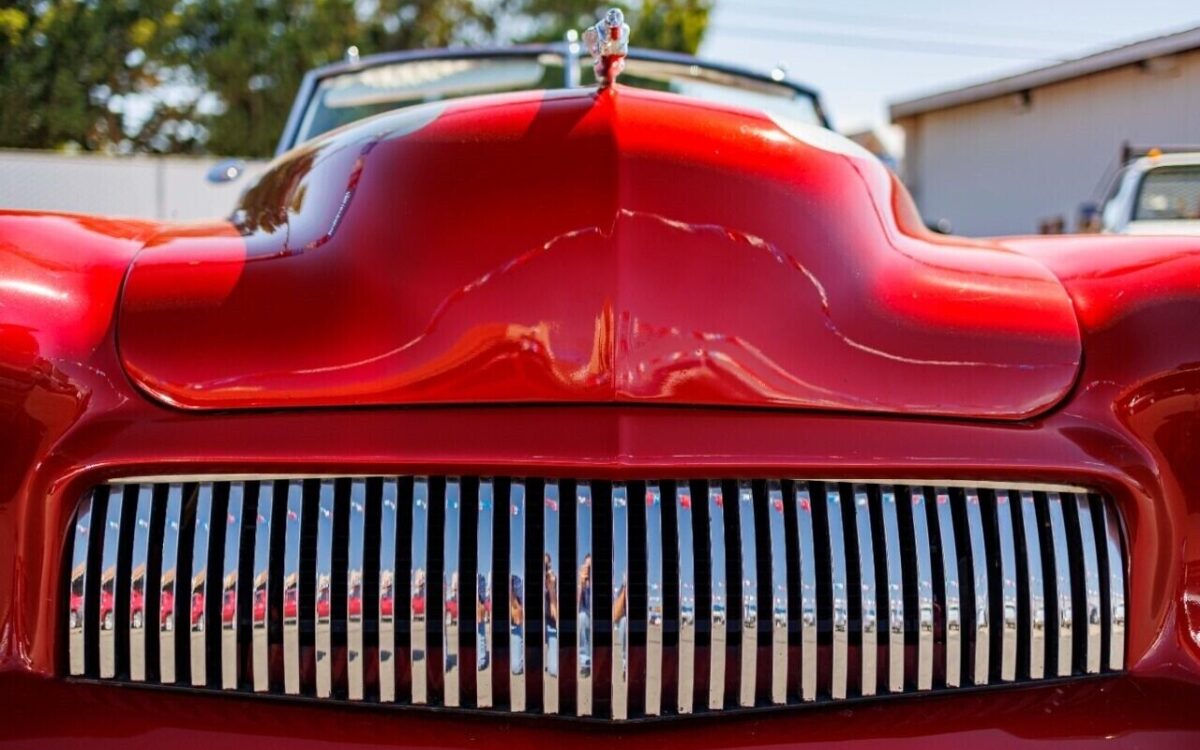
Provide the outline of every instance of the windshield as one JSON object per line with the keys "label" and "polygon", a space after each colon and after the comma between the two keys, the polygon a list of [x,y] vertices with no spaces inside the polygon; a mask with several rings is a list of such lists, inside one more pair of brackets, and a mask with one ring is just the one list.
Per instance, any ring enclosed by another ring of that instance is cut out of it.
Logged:
{"label": "windshield", "polygon": [[[387,111],[413,105],[473,95],[529,90],[562,88],[568,79],[564,57],[553,52],[522,55],[445,57],[384,63],[321,78],[307,104],[291,146],[346,124]],[[824,125],[815,97],[781,83],[730,72],[696,63],[683,63],[630,57],[619,81],[624,85],[675,93],[716,102],[768,111],[810,124]],[[582,85],[594,85],[590,60],[580,60],[578,75],[572,77]]]}
{"label": "windshield", "polygon": [[1147,172],[1143,177],[1135,209],[1134,219],[1157,221],[1200,220],[1200,165],[1160,166]]}

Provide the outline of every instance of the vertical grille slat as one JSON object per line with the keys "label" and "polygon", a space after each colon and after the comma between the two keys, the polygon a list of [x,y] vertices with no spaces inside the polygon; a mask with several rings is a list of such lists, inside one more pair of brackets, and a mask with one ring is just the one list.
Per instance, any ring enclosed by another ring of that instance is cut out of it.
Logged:
{"label": "vertical grille slat", "polygon": [[901,548],[899,516],[895,489],[889,485],[881,488],[881,504],[884,527],[884,545],[886,552],[887,588],[887,615],[886,619],[888,664],[887,689],[893,693],[903,692],[905,685],[905,618],[903,565]]}
{"label": "vertical grille slat", "polygon": [[[600,481],[565,479],[419,476],[114,482],[83,495],[69,531],[69,569],[65,577],[67,673],[73,677],[348,700],[569,715],[620,720],[1002,683],[1117,671],[1124,667],[1127,563],[1120,516],[1109,498],[1071,488],[913,485],[780,479]],[[530,687],[526,680],[526,657],[540,678]]]}
{"label": "vertical grille slat", "polygon": [[254,528],[253,573],[253,594],[251,602],[251,639],[253,687],[256,692],[266,692],[270,689],[269,642],[270,595],[273,590],[270,579],[271,544],[274,504],[274,482],[264,481],[259,486]]}
{"label": "vertical grille slat", "polygon": [[771,564],[771,598],[770,602],[771,642],[771,703],[779,705],[787,703],[789,619],[788,603],[789,597],[787,571],[787,555],[785,531],[785,512],[782,487],[778,481],[770,481],[767,488],[767,510],[769,522],[769,549]]}
{"label": "vertical grille slat", "polygon": [[875,536],[870,515],[868,494],[865,486],[855,485],[853,492],[853,508],[856,526],[861,597],[860,631],[861,635],[861,670],[860,691],[863,696],[876,695],[878,684],[878,665],[877,598],[873,541]]}
{"label": "vertical grille slat", "polygon": [[1058,676],[1069,676],[1072,672],[1073,642],[1073,615],[1072,580],[1062,496],[1058,493],[1049,493],[1047,499],[1053,567],[1055,578],[1055,594],[1053,598],[1056,613],[1055,628],[1056,659],[1055,672]]}
{"label": "vertical grille slat", "polygon": [[663,562],[663,532],[662,495],[658,483],[649,483],[646,488],[645,501],[646,512],[647,556],[646,568],[647,584],[646,625],[647,633],[645,695],[645,714],[650,717],[661,714],[663,677],[664,597]]}
{"label": "vertical grille slat", "polygon": [[802,701],[808,702],[816,700],[818,672],[818,630],[816,557],[812,499],[808,486],[798,482],[795,489],[795,499],[797,518],[797,543],[799,559],[800,597],[801,665],[799,696]]}

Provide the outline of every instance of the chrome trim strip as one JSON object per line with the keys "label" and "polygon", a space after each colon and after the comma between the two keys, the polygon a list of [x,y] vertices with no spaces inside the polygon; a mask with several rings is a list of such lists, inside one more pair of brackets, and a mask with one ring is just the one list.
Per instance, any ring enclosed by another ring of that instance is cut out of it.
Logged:
{"label": "chrome trim strip", "polygon": [[86,669],[85,648],[85,623],[88,612],[86,597],[88,574],[88,552],[91,539],[92,516],[95,490],[87,492],[82,500],[75,520],[72,547],[72,560],[68,597],[68,626],[69,674],[73,676],[83,675]]}
{"label": "chrome trim strip", "polygon": [[1027,566],[1028,600],[1027,605],[1030,613],[1027,626],[1027,636],[1030,642],[1030,656],[1029,671],[1031,679],[1041,679],[1045,676],[1046,637],[1045,581],[1043,570],[1039,528],[1036,511],[1036,499],[1032,491],[1020,491],[1022,523]]}
{"label": "chrome trim strip", "polygon": [[924,489],[920,487],[910,487],[909,492],[916,557],[917,611],[917,691],[927,691],[932,689],[934,654],[934,636],[935,624],[931,538],[929,530],[928,510]]}
{"label": "chrome trim strip", "polygon": [[1120,523],[1113,501],[1101,502],[1103,509],[1103,521],[1108,564],[1110,604],[1110,608],[1107,614],[1110,628],[1110,645],[1108,657],[1108,670],[1119,670],[1125,667],[1125,603],[1126,599],[1125,584],[1125,559],[1122,553],[1122,539]]}
{"label": "chrome trim strip", "polygon": [[989,578],[983,533],[981,507],[978,492],[972,489],[965,492],[965,506],[968,525],[970,551],[972,563],[975,612],[974,657],[973,684],[978,685],[989,684],[990,636]]}
{"label": "chrome trim strip", "polygon": [[647,483],[646,497],[647,601],[646,624],[647,629],[645,703],[645,715],[650,716],[661,715],[662,694],[664,594],[662,504],[661,489],[657,483]]}
{"label": "chrome trim strip", "polygon": [[444,502],[445,514],[443,533],[443,575],[442,588],[443,612],[442,616],[443,628],[443,705],[457,708],[460,704],[460,641],[459,608],[461,604],[460,553],[461,523],[461,483],[458,477],[447,477]]}
{"label": "chrome trim strip", "polygon": [[478,498],[476,565],[476,705],[481,708],[490,708],[493,704],[492,666],[493,654],[493,594],[494,510],[494,487],[491,479],[484,478],[479,481]]}
{"label": "chrome trim strip", "polygon": [[[102,679],[116,677],[116,645],[115,641],[117,588],[117,562],[122,519],[124,486],[115,486],[110,489],[103,538],[100,587],[99,628],[99,675]],[[105,612],[104,601],[109,601],[109,610]]]}
{"label": "chrome trim strip", "polygon": [[1000,619],[1001,635],[1001,662],[1000,679],[1005,682],[1013,682],[1016,678],[1018,627],[1018,600],[1016,550],[1014,531],[1014,516],[1016,509],[1010,499],[1008,492],[998,491],[995,494],[995,508],[999,542],[1002,600],[1002,610],[998,615]]}
{"label": "chrome trim strip", "polygon": [[[191,668],[190,681],[192,686],[203,686],[207,684],[205,632],[208,606],[207,569],[210,552],[210,539],[212,523],[212,506],[213,486],[210,482],[199,485],[196,507],[195,530],[193,540],[190,597],[190,660]],[[196,597],[200,600],[199,617],[196,616]]]}
{"label": "chrome trim strip", "polygon": [[678,545],[679,607],[679,629],[677,697],[677,712],[685,715],[693,712],[695,684],[695,586],[694,541],[692,511],[692,498],[689,484],[682,480],[677,482],[675,494]]}
{"label": "chrome trim strip", "polygon": [[818,627],[815,546],[811,495],[807,484],[797,483],[795,490],[795,499],[797,515],[797,544],[799,552],[800,595],[801,665],[799,696],[802,701],[812,701],[816,699],[818,666],[817,633]]}
{"label": "chrome trim strip", "polygon": [[149,551],[149,540],[153,495],[153,487],[149,485],[139,486],[135,513],[129,588],[130,605],[129,620],[129,667],[131,680],[137,682],[146,681],[146,651],[148,632],[145,621],[146,611],[146,588]]}
{"label": "chrome trim strip", "polygon": [[888,638],[888,667],[887,684],[889,692],[898,693],[904,691],[905,663],[904,643],[905,637],[905,617],[902,560],[897,503],[895,489],[891,486],[880,487],[885,551],[885,563],[887,574],[887,590],[888,612],[887,618]]}
{"label": "chrome trim strip", "polygon": [[283,657],[285,694],[298,695],[300,690],[301,655],[299,633],[300,584],[301,534],[303,510],[303,483],[298,480],[288,482],[286,503],[282,614],[283,620]]}
{"label": "chrome trim strip", "polygon": [[708,487],[708,503],[711,593],[711,617],[709,691],[708,707],[712,710],[723,709],[725,701],[725,664],[727,656],[727,641],[726,624],[727,620],[726,561],[725,527],[723,513],[724,498],[719,481],[711,480]]}
{"label": "chrome trim strip", "polygon": [[575,617],[576,645],[575,664],[576,715],[583,717],[591,716],[593,711],[593,683],[592,679],[593,655],[593,618],[594,612],[593,593],[592,534],[592,496],[590,484],[581,480],[576,487],[575,507],[576,517],[576,555],[575,564],[576,586]]}
{"label": "chrome trim strip", "polygon": [[559,710],[559,628],[560,622],[559,579],[560,489],[556,480],[546,480],[544,490],[544,533],[542,586],[543,600],[543,712],[547,714],[557,714]]}
{"label": "chrome trim strip", "polygon": [[874,535],[867,490],[864,485],[854,485],[854,512],[857,532],[858,564],[861,587],[861,679],[860,688],[862,696],[874,696],[878,689],[878,654],[879,650],[878,627],[878,612],[875,563],[873,545]]}
{"label": "chrome trim strip", "polygon": [[395,623],[397,610],[396,591],[396,565],[399,491],[397,478],[388,478],[383,481],[381,493],[381,519],[379,585],[379,645],[377,657],[381,702],[390,703],[396,701],[396,652]]}
{"label": "chrome trim strip", "polygon": [[[845,482],[878,485],[934,486],[947,488],[1007,490],[1017,488],[1024,490],[1039,492],[1087,493],[1095,491],[1081,485],[1046,483],[1019,483],[981,479],[950,479],[930,477],[901,478],[891,477],[848,476],[843,478],[814,477],[804,481],[830,483]],[[108,479],[105,484],[178,483],[195,483],[213,481],[230,481],[315,480],[345,478],[347,474],[299,473],[290,474],[249,472],[233,474],[210,473],[133,475]],[[367,478],[379,477],[385,475],[366,474],[353,476]]]}
{"label": "chrome trim strip", "polygon": [[1102,629],[1100,572],[1094,527],[1092,517],[1092,504],[1088,495],[1081,495],[1076,498],[1077,508],[1077,520],[1082,543],[1086,621],[1083,623],[1085,638],[1085,673],[1094,674],[1101,672]]}
{"label": "chrome trim strip", "polygon": [[349,517],[347,562],[346,619],[347,645],[346,653],[348,699],[353,700],[363,700],[365,691],[364,666],[363,661],[365,656],[363,611],[365,590],[364,574],[365,570],[365,522],[367,491],[365,479],[354,479],[351,483],[349,502]]}
{"label": "chrome trim strip", "polygon": [[835,700],[847,697],[848,681],[848,633],[849,627],[847,569],[840,491],[836,485],[826,485],[827,523],[830,543],[831,561],[832,610],[833,616],[831,694]]}
{"label": "chrome trim strip", "polygon": [[739,481],[737,513],[740,540],[741,601],[741,623],[739,705],[745,707],[753,706],[756,700],[757,658],[757,633],[758,611],[757,590],[758,586],[753,492],[749,481]]}
{"label": "chrome trim strip", "polygon": [[163,554],[161,563],[159,601],[159,667],[160,681],[164,684],[173,684],[176,680],[176,627],[180,589],[178,585],[179,557],[179,539],[181,521],[183,486],[179,484],[171,484],[168,489],[167,504],[164,521]]}
{"label": "chrome trim strip", "polygon": [[1058,658],[1055,673],[1059,676],[1069,676],[1072,672],[1073,609],[1071,572],[1062,497],[1056,493],[1052,493],[1047,496],[1054,557],[1055,577],[1055,598],[1058,618],[1056,625],[1057,647]]}
{"label": "chrome trim strip", "polygon": [[624,484],[616,483],[613,488],[612,532],[613,536],[612,613],[611,700],[613,718],[619,720],[628,718],[629,612],[629,547],[628,490]]}
{"label": "chrome trim strip", "polygon": [[528,627],[525,616],[526,577],[524,568],[525,554],[525,542],[526,494],[524,481],[515,478],[510,485],[509,512],[509,588],[508,592],[509,608],[509,693],[510,709],[515,712],[524,712],[526,708],[526,677],[525,668],[526,660],[525,637]]}
{"label": "chrome trim strip", "polygon": [[954,532],[951,499],[946,487],[935,488],[939,536],[941,544],[945,598],[945,679],[948,687],[960,687],[962,682],[961,667],[962,642],[961,623],[961,592],[959,583],[958,558]]}
{"label": "chrome trim strip", "polygon": [[427,704],[428,700],[428,674],[427,657],[428,637],[427,614],[427,588],[429,517],[429,479],[423,476],[414,478],[412,510],[413,518],[411,538],[410,597],[410,655],[412,702],[417,705]]}
{"label": "chrome trim strip", "polygon": [[332,578],[333,532],[335,505],[335,480],[322,480],[320,484],[317,524],[317,542],[314,584],[315,632],[316,694],[318,698],[330,697],[332,690]]}
{"label": "chrome trim strip", "polygon": [[244,484],[236,482],[230,485],[225,530],[225,542],[221,589],[221,687],[226,690],[235,690],[238,686],[238,666],[239,662],[237,643],[240,544],[242,517],[245,489]]}
{"label": "chrome trim strip", "polygon": [[787,555],[785,536],[784,501],[780,482],[772,479],[767,486],[772,597],[770,614],[772,638],[771,659],[771,702],[780,705],[787,703],[788,649],[789,615],[788,606]]}
{"label": "chrome trim strip", "polygon": [[262,482],[259,486],[255,523],[253,561],[253,589],[251,603],[251,637],[253,688],[255,692],[267,692],[270,688],[270,663],[269,632],[271,592],[270,577],[270,545],[273,516],[274,482]]}

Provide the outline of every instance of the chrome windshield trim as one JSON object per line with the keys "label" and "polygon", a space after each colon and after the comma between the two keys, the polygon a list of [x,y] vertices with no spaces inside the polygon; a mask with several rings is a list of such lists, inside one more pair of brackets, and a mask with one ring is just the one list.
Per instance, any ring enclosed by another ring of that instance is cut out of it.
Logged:
{"label": "chrome windshield trim", "polygon": [[1030,658],[1029,669],[1030,677],[1034,679],[1043,678],[1045,674],[1046,644],[1045,580],[1043,570],[1039,526],[1037,516],[1037,502],[1033,491],[1021,491],[1020,496],[1023,534],[1027,567],[1027,606],[1030,614],[1027,620],[1027,637],[1030,643]]}
{"label": "chrome windshield trim", "polygon": [[645,503],[646,507],[647,559],[647,607],[646,618],[647,636],[646,657],[645,712],[647,716],[658,716],[662,713],[664,606],[662,499],[661,489],[657,483],[652,482],[647,485]]}
{"label": "chrome windshield trim", "polygon": [[880,487],[882,516],[884,528],[885,561],[887,573],[887,592],[888,666],[887,683],[888,691],[894,693],[903,692],[905,685],[905,653],[904,644],[906,635],[901,542],[896,493],[893,486]]}
{"label": "chrome windshield trim", "polygon": [[270,551],[273,516],[274,482],[260,482],[255,521],[253,560],[253,587],[251,603],[251,638],[253,685],[255,692],[267,692],[270,688],[270,655],[269,634],[271,593],[270,574]]}
{"label": "chrome windshield trim", "polygon": [[878,612],[875,563],[873,544],[874,536],[870,512],[868,491],[864,485],[854,485],[853,506],[857,533],[858,561],[861,589],[861,677],[860,690],[862,696],[874,696],[878,689],[878,653],[879,649],[878,626]]}
{"label": "chrome windshield trim", "polygon": [[684,715],[692,713],[694,704],[695,680],[695,658],[696,622],[695,593],[696,585],[694,560],[695,556],[692,511],[692,498],[689,483],[681,480],[676,483],[675,496],[679,555],[678,559],[679,591],[679,644],[677,694],[677,712]]}
{"label": "chrome windshield trim", "polygon": [[1109,579],[1110,606],[1108,614],[1110,633],[1110,644],[1108,657],[1108,669],[1113,670],[1122,670],[1125,665],[1125,634],[1126,604],[1125,579],[1125,559],[1122,553],[1122,538],[1120,520],[1112,501],[1103,504],[1103,519]]}
{"label": "chrome windshield trim", "polygon": [[509,509],[509,588],[508,592],[509,612],[509,701],[513,712],[524,712],[526,708],[526,660],[525,635],[529,629],[526,620],[525,598],[528,590],[526,585],[525,564],[526,493],[524,481],[514,478],[510,486]]}
{"label": "chrome windshield trim", "polygon": [[795,490],[795,499],[797,518],[797,544],[799,552],[800,595],[801,665],[799,696],[803,702],[816,700],[818,667],[818,632],[816,565],[816,553],[813,522],[812,501],[807,484],[797,483]]}
{"label": "chrome windshield trim", "polygon": [[932,689],[935,623],[932,556],[928,516],[928,506],[923,487],[910,487],[909,492],[916,557],[917,611],[917,691],[927,691]]}
{"label": "chrome windshield trim", "polygon": [[147,594],[146,588],[149,557],[149,539],[153,501],[153,485],[142,485],[138,487],[134,524],[129,590],[129,662],[130,679],[138,683],[146,680],[146,653],[149,630],[145,621]]}
{"label": "chrome windshield trim", "polygon": [[784,503],[781,482],[772,479],[767,486],[769,542],[770,546],[772,599],[770,605],[772,642],[771,649],[771,702],[780,705],[787,703],[788,651],[789,617],[788,604],[787,555],[785,533]]}
{"label": "chrome windshield trim", "polygon": [[833,617],[831,694],[834,699],[843,699],[847,696],[848,684],[848,634],[849,628],[847,566],[840,491],[837,485],[826,484],[826,511],[831,558],[832,612]]}
{"label": "chrome windshield trim", "polygon": [[334,480],[322,480],[319,489],[317,524],[317,541],[314,583],[316,691],[317,697],[329,697],[332,692],[332,617],[333,613],[332,592],[333,538],[336,488]]}
{"label": "chrome windshield trim", "polygon": [[1072,672],[1073,608],[1071,576],[1068,545],[1063,507],[1063,499],[1058,493],[1052,493],[1047,496],[1055,573],[1055,598],[1057,617],[1056,627],[1057,660],[1055,673],[1059,676],[1069,676]]}
{"label": "chrome windshield trim", "polygon": [[428,566],[429,508],[430,497],[428,477],[421,476],[414,479],[412,510],[413,517],[411,541],[410,594],[410,657],[412,700],[414,704],[420,705],[428,702],[428,677],[427,654],[428,643],[427,622],[427,576]]}
{"label": "chrome windshield trim", "polygon": [[754,706],[756,701],[757,659],[758,585],[753,491],[749,481],[738,481],[738,493],[737,514],[740,540],[741,602],[741,621],[739,705],[745,707]]}
{"label": "chrome windshield trim", "polygon": [[492,665],[493,655],[493,592],[494,514],[494,487],[491,478],[482,478],[479,483],[477,508],[476,573],[476,705],[481,708],[490,708],[493,704]]}
{"label": "chrome windshield trim", "polygon": [[85,622],[90,613],[87,606],[88,554],[92,536],[92,517],[95,498],[95,490],[91,490],[83,497],[75,520],[72,547],[72,559],[69,589],[68,634],[69,664],[69,675],[80,676],[84,674],[86,669],[85,646]]}
{"label": "chrome windshield trim", "polygon": [[365,656],[364,630],[365,560],[366,529],[365,522],[367,498],[366,479],[357,478],[351,481],[349,504],[349,518],[347,558],[346,621],[347,644],[346,648],[347,670],[347,691],[349,700],[363,700],[365,696],[364,660]]}
{"label": "chrome windshield trim", "polygon": [[[116,673],[116,638],[117,574],[118,554],[122,520],[124,486],[115,486],[110,490],[103,534],[101,565],[99,621],[99,674],[101,678],[113,678]],[[109,601],[109,609],[105,612],[104,601]]]}
{"label": "chrome windshield trim", "polygon": [[593,539],[592,496],[591,485],[581,480],[576,486],[575,502],[576,524],[575,534],[576,548],[575,570],[576,584],[575,619],[575,666],[576,714],[582,717],[591,716],[593,711],[593,682],[592,677],[594,636],[592,622],[594,613],[592,543]]}
{"label": "chrome windshield trim", "polygon": [[1091,499],[1086,495],[1076,496],[1078,529],[1081,538],[1083,559],[1085,606],[1085,621],[1082,625],[1084,629],[1085,645],[1085,673],[1096,674],[1102,670],[1102,629],[1100,568],[1093,521]]}
{"label": "chrome windshield trim", "polygon": [[389,703],[396,701],[396,618],[398,602],[396,598],[397,590],[396,565],[399,505],[399,482],[395,477],[383,480],[380,509],[381,517],[378,608],[379,616],[379,641],[377,670],[379,675],[381,702]]}
{"label": "chrome windshield trim", "polygon": [[624,484],[618,483],[613,486],[612,532],[613,536],[612,585],[611,589],[612,601],[611,711],[614,719],[622,720],[628,718],[629,668],[629,546],[628,491]]}
{"label": "chrome windshield trim", "polygon": [[[205,483],[199,486],[196,503],[195,529],[193,539],[190,598],[190,678],[192,686],[203,686],[207,684],[206,658],[206,625],[208,610],[207,571],[210,552],[210,540],[212,524],[213,484]],[[200,602],[198,617],[196,610],[197,596]]]}
{"label": "chrome windshield trim", "polygon": [[989,579],[982,523],[982,514],[978,491],[968,489],[965,494],[965,503],[973,577],[975,634],[973,638],[974,654],[973,684],[982,685],[989,683],[990,645],[990,630]]}
{"label": "chrome windshield trim", "polygon": [[1014,531],[1016,509],[1007,492],[997,491],[995,495],[996,520],[999,540],[1002,610],[999,614],[1001,633],[1001,662],[1000,679],[1005,682],[1015,681],[1017,665],[1018,619],[1018,599],[1016,547]]}
{"label": "chrome windshield trim", "polygon": [[225,536],[224,559],[222,568],[221,597],[221,685],[224,690],[236,690],[238,686],[239,657],[237,640],[238,618],[240,543],[245,486],[239,482],[230,485],[224,532]]}
{"label": "chrome windshield trim", "polygon": [[461,591],[460,568],[461,508],[461,481],[456,477],[447,477],[446,482],[444,504],[442,602],[443,642],[442,646],[443,702],[446,707],[458,707],[460,703],[460,621]]}
{"label": "chrome windshield trim", "polygon": [[547,480],[544,487],[543,560],[542,573],[543,617],[542,661],[543,683],[543,713],[556,715],[559,711],[559,676],[560,636],[559,632],[560,618],[559,584],[560,566],[560,489],[557,481]]}
{"label": "chrome windshield trim", "polygon": [[726,559],[725,528],[723,511],[724,499],[720,483],[714,480],[708,484],[708,504],[711,595],[711,620],[709,686],[708,707],[712,710],[723,709],[725,701],[725,668],[727,640],[726,625],[727,620]]}
{"label": "chrome windshield trim", "polygon": [[300,583],[301,535],[303,511],[303,483],[298,480],[288,481],[286,502],[283,595],[283,658],[285,693],[289,695],[298,695],[300,691],[301,658],[300,639]]}

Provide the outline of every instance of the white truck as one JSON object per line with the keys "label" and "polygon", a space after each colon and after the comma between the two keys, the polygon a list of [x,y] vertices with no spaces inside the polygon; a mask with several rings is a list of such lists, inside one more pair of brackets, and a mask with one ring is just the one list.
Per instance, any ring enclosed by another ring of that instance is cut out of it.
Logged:
{"label": "white truck", "polygon": [[1150,149],[1146,154],[1128,162],[1117,175],[1102,210],[1102,228],[1104,232],[1141,235],[1200,235],[1200,150],[1167,154],[1157,149]]}

